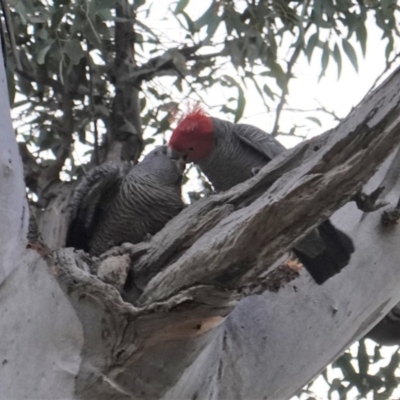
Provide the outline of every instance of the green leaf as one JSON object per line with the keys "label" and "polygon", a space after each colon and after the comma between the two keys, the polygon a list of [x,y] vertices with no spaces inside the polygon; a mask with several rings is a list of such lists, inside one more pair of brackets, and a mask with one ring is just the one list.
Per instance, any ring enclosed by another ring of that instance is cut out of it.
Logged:
{"label": "green leaf", "polygon": [[105,21],[110,21],[114,20],[114,18],[112,14],[110,9],[103,9],[99,11],[95,14],[102,20]]}
{"label": "green leaf", "polygon": [[65,43],[63,49],[71,61],[74,65],[77,65],[80,61],[85,55],[85,54],[82,49],[80,43],[78,39],[73,39],[66,42]]}
{"label": "green leaf", "polygon": [[305,118],[313,122],[319,126],[321,127],[322,125],[319,119],[315,117],[307,117]]}
{"label": "green leaf", "polygon": [[359,42],[362,52],[362,53],[365,58],[366,53],[367,35],[367,30],[365,26],[365,24],[361,23],[360,24],[356,32],[356,36]]}
{"label": "green leaf", "polygon": [[43,27],[43,28],[39,30],[37,34],[39,38],[45,41],[47,41],[49,38],[49,33],[45,27]]}
{"label": "green leaf", "polygon": [[275,97],[274,93],[272,91],[268,86],[269,85],[264,84],[263,89],[263,90],[267,95],[268,96],[272,99],[276,98]]}
{"label": "green leaf", "polygon": [[19,15],[22,23],[25,25],[27,24],[28,14],[28,13],[24,5],[21,1],[17,1],[15,5],[13,5],[15,9],[15,10]]}
{"label": "green leaf", "polygon": [[394,43],[393,38],[389,38],[389,40],[385,50],[385,55],[386,59],[388,59],[390,55],[393,50],[394,46]]}
{"label": "green leaf", "polygon": [[172,61],[174,65],[177,69],[182,75],[185,75],[187,71],[186,68],[186,58],[178,51],[172,51]]}
{"label": "green leaf", "polygon": [[234,121],[235,123],[239,121],[243,115],[243,114],[245,107],[246,101],[243,89],[238,85],[237,86],[238,90],[238,94],[237,109],[236,109]]}
{"label": "green leaf", "polygon": [[186,8],[189,3],[189,0],[179,0],[177,3],[176,7],[174,11],[174,14],[177,15],[181,13]]}
{"label": "green leaf", "polygon": [[314,48],[315,48],[319,40],[318,31],[317,32],[310,36],[305,51],[305,53],[309,62],[310,62]]}
{"label": "green leaf", "polygon": [[86,21],[83,26],[83,33],[86,38],[94,48],[101,49],[101,40],[98,34],[94,25]]}
{"label": "green leaf", "polygon": [[321,61],[321,70],[318,81],[319,80],[324,76],[329,62],[330,50],[328,41],[324,43]]}
{"label": "green leaf", "polygon": [[211,17],[212,18],[214,17],[212,16],[217,16],[218,5],[216,3],[212,2],[210,6],[200,18],[194,22],[196,30],[197,29],[198,30],[209,23]]}
{"label": "green leaf", "polygon": [[18,79],[18,86],[22,94],[23,94],[28,97],[33,93],[33,87],[31,82],[26,79],[19,76]]}
{"label": "green leaf", "polygon": [[196,31],[194,23],[187,13],[185,11],[181,11],[180,15],[182,15],[185,20],[187,24],[187,27],[184,27],[178,17],[178,21],[183,28],[189,30],[189,32],[193,35]]}
{"label": "green leaf", "polygon": [[[270,109],[270,108],[267,103],[264,95],[256,80],[257,79],[251,78],[253,83],[261,98],[268,112]],[[264,92],[266,93],[265,89]],[[269,87],[268,90],[270,90]],[[273,94],[272,91],[271,93]],[[266,86],[265,84],[264,86]]]}
{"label": "green leaf", "polygon": [[159,39],[157,35],[146,25],[140,21],[139,20],[135,20],[135,24],[136,24],[142,28],[145,31],[149,34],[155,39],[158,41]]}
{"label": "green leaf", "polygon": [[357,58],[356,53],[353,47],[346,39],[342,39],[342,46],[344,51],[352,64],[356,71],[357,73],[358,71],[358,62]]}
{"label": "green leaf", "polygon": [[118,0],[95,0],[94,5],[94,12],[97,13],[101,10],[109,10],[114,7],[117,1]]}
{"label": "green leaf", "polygon": [[274,78],[275,78],[277,83],[281,90],[285,93],[287,93],[288,78],[287,77],[282,68],[279,64],[275,62],[271,62],[268,66],[270,67],[271,73]]}
{"label": "green leaf", "polygon": [[235,39],[235,41],[228,41],[225,45],[224,53],[225,52],[226,52],[230,55],[232,64],[236,68],[238,68],[244,64],[244,61],[243,52],[238,45],[238,43]]}
{"label": "green leaf", "polygon": [[221,18],[216,14],[212,14],[210,17],[210,18],[207,25],[207,36],[206,40],[212,37],[215,33],[221,21]]}
{"label": "green leaf", "polygon": [[54,138],[51,133],[51,131],[47,128],[49,127],[45,127],[40,129],[38,138],[37,143],[37,144],[41,151],[46,150],[51,148],[54,142]]}
{"label": "green leaf", "polygon": [[364,376],[368,374],[369,360],[369,356],[366,347],[365,341],[361,340],[359,343],[358,353],[357,355],[359,370],[360,374]]}
{"label": "green leaf", "polygon": [[48,18],[48,16],[47,15],[39,14],[40,15],[36,15],[28,16],[28,20],[33,24],[39,23],[43,23],[47,22]]}
{"label": "green leaf", "polygon": [[137,9],[146,3],[146,0],[134,0],[133,3],[134,9]]}
{"label": "green leaf", "polygon": [[342,62],[341,53],[339,47],[336,42],[333,52],[333,57],[337,65],[338,71],[338,79],[340,78],[342,67]]}
{"label": "green leaf", "polygon": [[14,74],[9,65],[9,63],[7,63],[6,69],[7,87],[8,87],[9,101],[12,108],[13,105],[16,91],[15,86],[15,78]]}
{"label": "green leaf", "polygon": [[47,53],[50,49],[51,47],[53,42],[51,42],[51,43],[45,46],[39,51],[37,55],[36,60],[39,65],[43,65],[45,62],[45,58]]}

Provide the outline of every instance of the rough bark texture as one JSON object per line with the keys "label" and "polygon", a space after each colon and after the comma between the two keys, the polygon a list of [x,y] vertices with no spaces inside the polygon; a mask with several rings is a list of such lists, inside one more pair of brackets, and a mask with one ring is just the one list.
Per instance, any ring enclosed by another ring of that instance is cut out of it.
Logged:
{"label": "rough bark texture", "polygon": [[[0,84],[1,120],[4,127],[0,132],[0,188],[9,188],[0,192],[0,222],[9,229],[1,233],[0,258],[2,269],[0,292],[0,355],[0,398],[81,399],[284,399],[290,397],[354,341],[363,336],[400,300],[400,270],[398,266],[398,245],[400,234],[396,226],[382,226],[381,212],[363,213],[357,209],[354,202],[346,204],[363,186],[368,193],[382,184],[386,187],[380,198],[396,206],[400,193],[400,175],[398,145],[400,141],[400,70],[396,72],[336,129],[292,149],[270,163],[254,178],[225,193],[207,198],[186,209],[148,242],[113,251],[100,259],[92,260],[82,252],[64,248],[51,253],[42,248],[25,249],[28,217],[22,179],[22,166],[7,112],[4,71],[1,67]],[[299,275],[295,264],[284,262],[287,249],[341,206],[333,216],[335,224],[353,237],[356,250],[345,270],[320,287],[302,270]],[[44,215],[40,227],[52,221],[51,233],[57,226],[54,220],[65,221],[64,214],[55,212]],[[118,289],[126,275],[128,259],[124,251],[131,255],[132,269],[122,295],[132,303],[123,300]],[[63,241],[58,229],[54,246]],[[115,274],[110,271],[116,263]]]}

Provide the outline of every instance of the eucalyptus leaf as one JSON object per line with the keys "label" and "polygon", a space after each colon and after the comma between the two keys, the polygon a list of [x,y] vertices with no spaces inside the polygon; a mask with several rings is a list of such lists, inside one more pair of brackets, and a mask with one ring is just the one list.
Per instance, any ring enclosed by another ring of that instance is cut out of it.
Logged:
{"label": "eucalyptus leaf", "polygon": [[209,23],[211,17],[211,19],[213,18],[212,16],[216,14],[216,4],[213,0],[210,6],[201,17],[194,22],[196,30],[197,29],[198,30]]}
{"label": "eucalyptus leaf", "polygon": [[329,62],[330,53],[329,43],[327,42],[325,42],[323,49],[321,61],[321,71],[319,76],[319,80],[324,76]]}
{"label": "eucalyptus leaf", "polygon": [[316,46],[319,40],[319,35],[318,31],[311,35],[307,43],[306,50],[305,48],[305,53],[310,63],[311,59],[314,49]]}
{"label": "eucalyptus leaf", "polygon": [[235,123],[237,122],[242,118],[244,111],[246,103],[246,100],[244,92],[240,85],[237,85],[238,91],[237,109],[236,109],[234,121]]}
{"label": "eucalyptus leaf", "polygon": [[52,45],[53,42],[51,40],[50,44],[48,44],[42,48],[41,49],[38,53],[36,59],[36,60],[39,65],[43,65],[45,63],[45,59],[46,55],[50,49]]}
{"label": "eucalyptus leaf", "polygon": [[339,79],[341,74],[342,68],[342,60],[341,53],[339,47],[337,43],[335,43],[334,49],[332,54],[335,61],[337,65],[338,75],[338,79]]}
{"label": "eucalyptus leaf", "polygon": [[352,45],[345,39],[342,40],[342,45],[343,49],[353,66],[356,71],[357,73],[358,71],[358,62],[356,53]]}
{"label": "eucalyptus leaf", "polygon": [[176,5],[176,7],[174,11],[174,15],[175,13],[176,15],[182,13],[189,3],[189,0],[179,0]]}
{"label": "eucalyptus leaf", "polygon": [[305,118],[311,121],[320,127],[322,126],[322,125],[321,121],[317,118],[315,117],[309,116]]}
{"label": "eucalyptus leaf", "polygon": [[359,42],[362,52],[362,53],[365,58],[366,53],[367,41],[368,33],[367,35],[367,30],[365,24],[361,23],[356,31],[356,36]]}
{"label": "eucalyptus leaf", "polygon": [[85,57],[85,53],[83,51],[81,47],[80,42],[78,39],[73,39],[66,42],[65,41],[64,48],[63,48],[65,52],[73,64],[76,65],[80,62],[81,58]]}

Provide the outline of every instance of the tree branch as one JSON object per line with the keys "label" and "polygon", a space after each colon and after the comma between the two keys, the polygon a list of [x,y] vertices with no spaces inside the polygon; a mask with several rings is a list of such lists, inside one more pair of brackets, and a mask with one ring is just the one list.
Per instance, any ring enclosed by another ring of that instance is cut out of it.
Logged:
{"label": "tree branch", "polygon": [[[271,134],[276,137],[279,133],[279,122],[280,118],[285,102],[286,102],[287,90],[282,92],[281,98],[277,107],[274,125]],[[303,49],[302,45],[297,45],[294,50],[292,55],[288,63],[286,72],[287,84],[292,76],[292,70],[295,64]],[[310,21],[304,29],[304,36],[308,30],[312,26],[311,22]]]}
{"label": "tree branch", "polygon": [[159,56],[154,57],[150,59],[144,64],[139,67],[136,67],[134,71],[127,77],[131,80],[133,80],[138,88],[143,81],[148,81],[160,74],[170,70],[179,73],[174,63],[173,54],[179,53],[187,60],[209,59],[221,55],[221,53],[215,53],[208,55],[194,55],[204,44],[200,43],[192,46],[184,46],[180,48],[171,49]]}
{"label": "tree branch", "polygon": [[115,40],[116,52],[113,71],[114,75],[114,82],[116,93],[113,100],[109,131],[107,136],[106,149],[107,150],[106,159],[118,161],[123,160],[136,163],[144,147],[141,124],[139,98],[139,92],[133,80],[129,78],[136,67],[134,46],[135,44],[135,34],[132,22],[134,18],[133,11],[133,6],[126,0],[121,2],[116,4],[116,15],[118,19],[115,24]]}

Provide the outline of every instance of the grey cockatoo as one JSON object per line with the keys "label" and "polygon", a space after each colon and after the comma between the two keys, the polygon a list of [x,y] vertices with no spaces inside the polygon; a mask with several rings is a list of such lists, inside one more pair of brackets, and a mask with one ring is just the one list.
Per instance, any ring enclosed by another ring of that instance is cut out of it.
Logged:
{"label": "grey cockatoo", "polygon": [[181,184],[183,171],[185,166],[183,160],[173,160],[167,156],[167,146],[159,146],[149,153],[139,164],[134,166],[127,172],[123,173],[118,165],[112,162],[108,162],[95,168],[86,175],[75,190],[71,203],[70,225],[67,237],[67,246],[82,249],[93,255],[99,255],[111,247],[127,242],[136,243],[143,241],[147,236],[156,233],[172,218],[180,212],[184,205],[181,195]]}
{"label": "grey cockatoo", "polygon": [[[244,124],[235,124],[206,115],[201,109],[197,108],[182,119],[174,131],[169,142],[170,151],[175,154],[182,155],[190,162],[196,163],[211,182],[216,191],[224,191],[252,177],[256,171],[265,165],[285,149],[274,137],[253,126]],[[351,239],[342,232],[338,230],[327,220],[316,230],[312,232],[299,242],[293,250],[317,283],[321,284],[341,270],[348,262],[354,249]]]}

